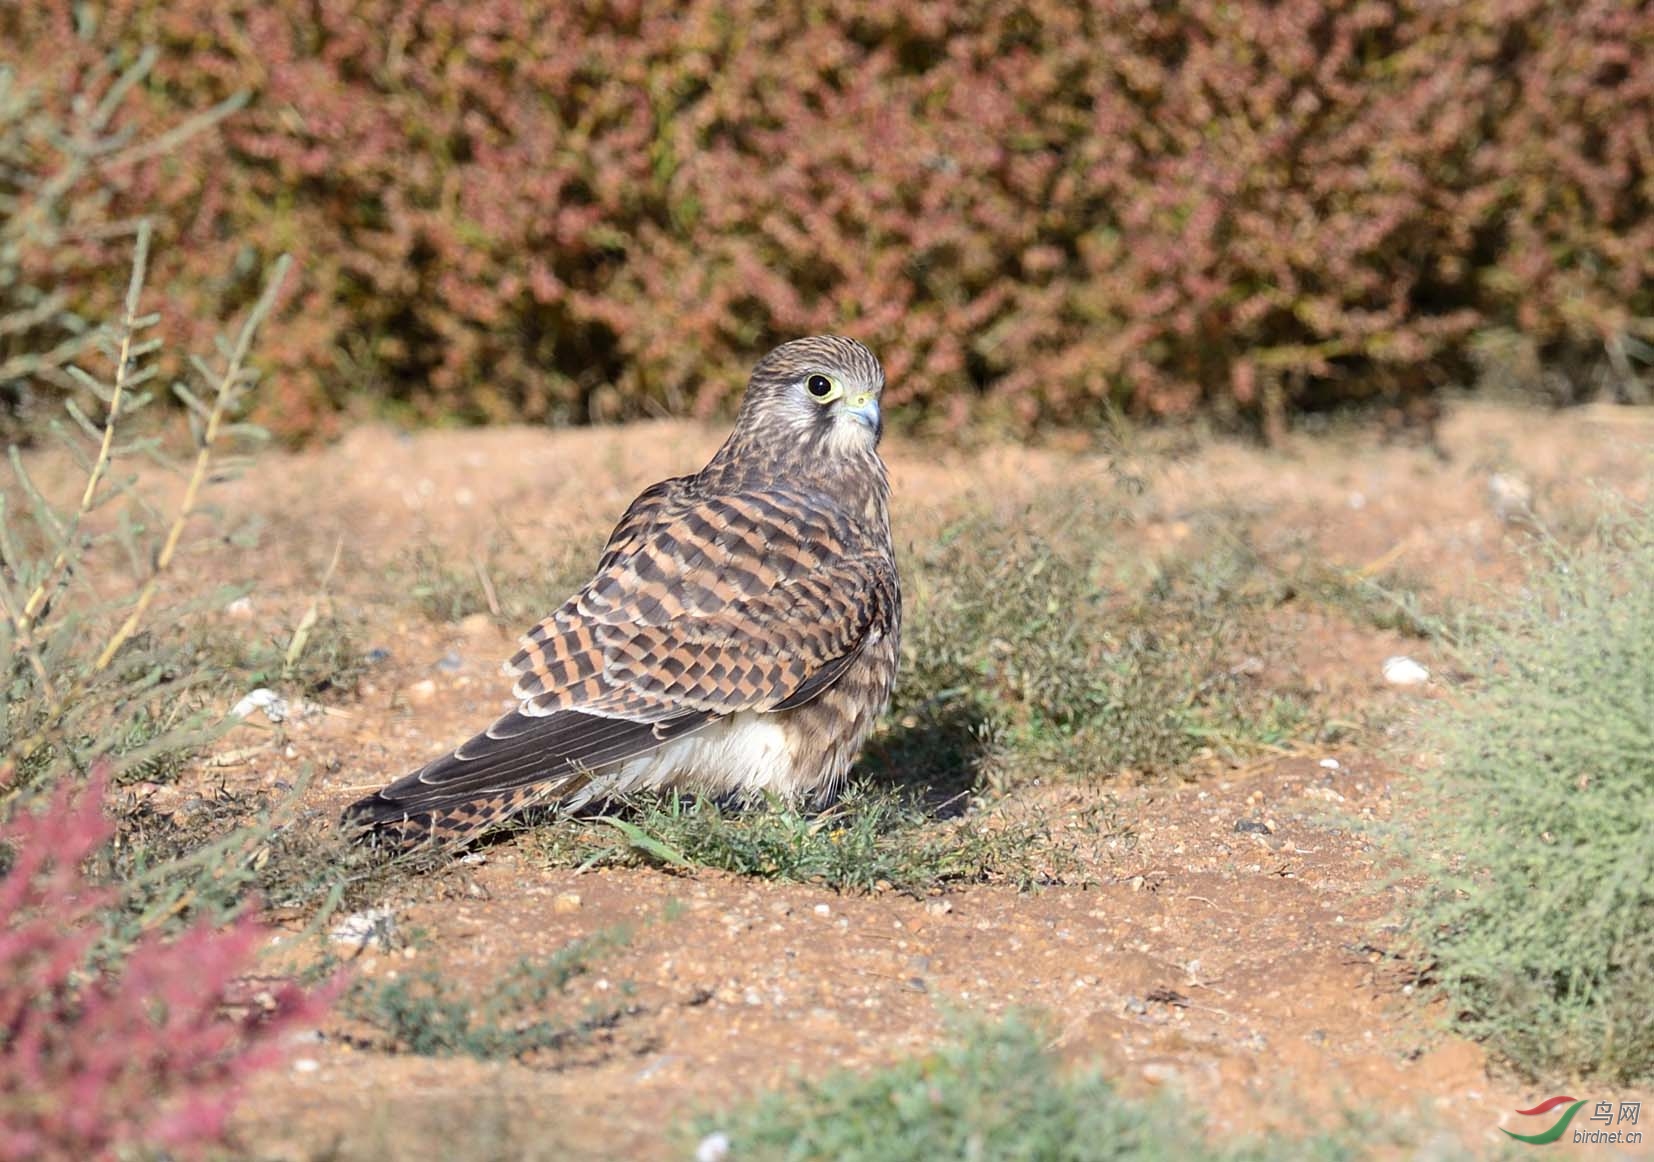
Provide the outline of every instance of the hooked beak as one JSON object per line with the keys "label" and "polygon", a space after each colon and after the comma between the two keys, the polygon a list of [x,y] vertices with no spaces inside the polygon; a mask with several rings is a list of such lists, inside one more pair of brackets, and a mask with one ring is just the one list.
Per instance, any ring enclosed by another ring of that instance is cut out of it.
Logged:
{"label": "hooked beak", "polygon": [[882,421],[877,399],[871,392],[846,398],[845,405],[849,414],[868,427],[876,436],[882,431]]}

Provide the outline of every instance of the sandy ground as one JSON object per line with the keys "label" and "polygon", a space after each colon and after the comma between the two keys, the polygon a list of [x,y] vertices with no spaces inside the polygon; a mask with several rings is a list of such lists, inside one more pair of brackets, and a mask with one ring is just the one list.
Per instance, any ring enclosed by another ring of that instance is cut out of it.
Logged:
{"label": "sandy ground", "polygon": [[[498,844],[437,884],[397,883],[385,900],[412,947],[363,952],[356,969],[380,976],[430,965],[485,988],[521,956],[549,954],[572,939],[624,925],[631,937],[571,987],[568,1004],[620,1011],[609,1027],[552,1060],[528,1064],[424,1059],[355,1045],[342,1024],[255,1087],[237,1123],[250,1152],[265,1157],[685,1158],[687,1146],[669,1127],[799,1077],[890,1062],[933,1045],[951,1011],[983,1015],[1028,1006],[1049,1014],[1064,1059],[1100,1065],[1128,1094],[1178,1088],[1216,1136],[1333,1124],[1345,1108],[1410,1119],[1416,1136],[1401,1156],[1488,1155],[1508,1145],[1498,1128],[1535,1129],[1513,1113],[1553,1093],[1648,1098],[1558,1078],[1531,1085],[1494,1066],[1414,994],[1396,950],[1395,912],[1410,888],[1395,879],[1394,836],[1413,814],[1415,755],[1384,726],[1362,725],[1340,744],[1286,747],[1238,766],[1199,769],[1183,782],[1054,779],[1015,793],[1079,837],[1104,785],[1130,841],[1092,835],[1083,883],[1031,891],[984,885],[919,899],[893,892],[841,896],[818,887],[646,869],[546,870],[521,838]],[[517,429],[404,435],[368,427],[330,448],[269,458],[218,496],[226,510],[256,516],[259,547],[240,558],[256,629],[279,637],[320,587],[336,548],[329,600],[363,620],[364,642],[390,654],[334,712],[274,731],[254,721],[222,745],[265,750],[211,777],[267,786],[312,774],[309,804],[327,813],[463,738],[502,708],[507,691],[497,672],[514,635],[486,618],[436,625],[396,585],[409,547],[431,543],[461,562],[504,534],[554,563],[590,547],[644,484],[698,466],[722,436],[698,425],[662,423],[570,433]],[[966,454],[898,443],[889,448],[901,542],[921,546],[948,513],[985,505],[1009,513],[1058,487],[1093,489],[1131,508],[1119,553],[1151,559],[1189,536],[1203,513],[1221,510],[1266,541],[1296,541],[1331,567],[1403,570],[1438,600],[1482,601],[1515,585],[1523,534],[1493,476],[1525,484],[1542,520],[1575,530],[1589,518],[1600,486],[1637,493],[1647,479],[1654,426],[1634,413],[1588,409],[1559,417],[1476,405],[1451,412],[1434,449],[1356,432],[1266,450],[1221,443],[1104,451],[996,447]],[[1454,661],[1421,644],[1301,602],[1276,618],[1290,681],[1332,716],[1393,726],[1444,689]],[[1385,684],[1381,664],[1408,652],[1439,677],[1408,691]],[[1600,1146],[1551,1150],[1596,1158],[1639,1156]],[[1235,830],[1240,820],[1267,822],[1270,834]]]}

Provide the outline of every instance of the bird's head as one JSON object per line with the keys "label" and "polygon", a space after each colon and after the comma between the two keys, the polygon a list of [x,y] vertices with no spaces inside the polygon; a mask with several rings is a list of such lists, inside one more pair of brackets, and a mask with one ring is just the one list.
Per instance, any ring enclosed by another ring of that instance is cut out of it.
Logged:
{"label": "bird's head", "polygon": [[874,354],[860,342],[843,336],[825,335],[792,340],[774,349],[755,366],[736,423],[736,433],[754,435],[773,445],[783,441],[809,455],[837,457],[872,454],[883,431],[879,400],[885,384],[883,369]]}

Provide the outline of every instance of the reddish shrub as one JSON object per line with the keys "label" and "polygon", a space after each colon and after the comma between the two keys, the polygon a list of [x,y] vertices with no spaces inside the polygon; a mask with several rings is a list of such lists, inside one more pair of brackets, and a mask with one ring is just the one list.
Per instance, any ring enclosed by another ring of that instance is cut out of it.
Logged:
{"label": "reddish shrub", "polygon": [[238,1090],[251,1074],[279,1057],[282,1037],[320,1016],[321,1002],[290,985],[273,991],[255,1016],[231,1021],[218,1013],[227,991],[248,966],[265,931],[249,916],[225,931],[198,924],[173,941],[147,936],[112,963],[91,963],[114,892],[89,882],[81,865],[109,839],[112,829],[100,812],[104,777],[96,775],[77,798],[64,786],[38,815],[23,811],[0,829],[0,843],[11,852],[11,866],[0,883],[0,1159],[101,1158],[118,1146],[138,1143],[185,1151],[221,1141]]}
{"label": "reddish shrub", "polygon": [[283,365],[266,419],[290,432],[311,430],[356,391],[407,402],[424,414],[575,420],[722,406],[754,352],[777,337],[833,327],[867,338],[887,358],[895,401],[944,424],[984,408],[1026,421],[1083,419],[1106,400],[1157,413],[1215,403],[1232,410],[1428,390],[1460,370],[1469,335],[1484,326],[1518,327],[1543,347],[1588,352],[1654,317],[1654,11],[1638,0],[1482,0],[1421,6],[1393,0],[1145,0],[764,4],[749,0],[523,6],[511,0],[349,0],[336,4],[113,0],[78,34],[61,4],[27,0],[0,18],[0,33],[21,47],[77,45],[76,52],[29,53],[67,86],[105,55],[156,43],[165,54],[133,120],[201,106],[245,86],[252,105],[188,157],[131,164],[114,177],[118,206],[167,209],[178,327],[224,297],[209,275],[238,253],[251,273],[282,248],[300,255],[304,283],[274,344]]}

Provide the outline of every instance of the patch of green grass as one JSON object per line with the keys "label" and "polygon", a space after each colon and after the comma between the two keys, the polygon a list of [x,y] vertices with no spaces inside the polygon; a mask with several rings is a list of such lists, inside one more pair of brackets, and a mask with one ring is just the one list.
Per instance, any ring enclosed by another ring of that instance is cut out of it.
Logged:
{"label": "patch of green grass", "polygon": [[1147,1102],[1124,1099],[1095,1071],[1065,1071],[1046,1047],[1046,1038],[1038,1025],[1014,1016],[999,1024],[967,1026],[936,1052],[869,1074],[841,1072],[770,1095],[721,1117],[701,1117],[692,1128],[697,1137],[719,1132],[728,1136],[731,1157],[747,1162],[936,1162],[985,1159],[1031,1162],[1119,1162],[1176,1158],[1199,1162],[1232,1162],[1284,1158],[1333,1160],[1364,1157],[1393,1134],[1358,1125],[1304,1139],[1281,1138],[1219,1145],[1207,1141],[1199,1114],[1169,1097]]}
{"label": "patch of green grass", "polygon": [[1013,813],[1008,807],[949,818],[940,817],[961,806],[953,801],[927,807],[919,798],[896,788],[858,781],[850,786],[832,809],[812,816],[780,804],[753,810],[729,809],[710,799],[672,797],[631,801],[625,814],[554,820],[536,829],[528,842],[554,865],[645,864],[670,868],[713,868],[751,877],[820,884],[841,891],[897,890],[918,893],[954,884],[1002,882],[1025,888],[1073,877],[1079,866],[1068,849],[1054,840],[1048,822],[1029,811]]}
{"label": "patch of green grass", "polygon": [[[1271,652],[1263,616],[1281,597],[1272,575],[1235,539],[1166,566],[1144,584],[1117,580],[1113,549],[1116,530],[1095,506],[1056,500],[1012,524],[978,515],[959,521],[908,564],[911,598],[903,639],[903,666],[893,704],[897,721],[921,728],[943,707],[965,728],[954,733],[956,743],[975,735],[996,737],[1000,749],[990,773],[1003,783],[1057,772],[1086,777],[1127,772],[1158,776],[1183,767],[1205,750],[1240,755],[1311,729],[1311,710],[1291,692],[1267,687],[1255,675]],[[943,753],[938,765],[957,760]]]}
{"label": "patch of green grass", "polygon": [[1620,1082],[1654,1075],[1654,758],[1654,512],[1626,510],[1604,523],[1594,549],[1557,549],[1530,575],[1525,602],[1502,623],[1486,629],[1462,661],[1480,681],[1468,694],[1438,705],[1425,724],[1424,741],[1442,756],[1417,840],[1417,857],[1434,882],[1418,901],[1414,931],[1434,961],[1430,972],[1461,1021],[1531,1077],[1589,1073]]}
{"label": "patch of green grass", "polygon": [[344,1013],[373,1027],[390,1049],[422,1056],[468,1056],[484,1060],[520,1059],[573,1044],[620,1018],[621,1008],[590,1012],[576,1019],[560,1019],[549,1014],[572,980],[589,971],[596,958],[627,941],[624,931],[612,930],[567,945],[543,961],[524,959],[480,990],[455,983],[436,968],[401,974],[395,979],[359,979],[342,1002]]}
{"label": "patch of green grass", "polygon": [[143,781],[162,783],[174,781],[186,765],[201,752],[190,729],[190,723],[201,721],[208,709],[199,698],[181,698],[162,703],[142,702],[126,710],[125,721],[111,732],[113,739],[112,753],[122,757],[120,781],[124,783]]}

